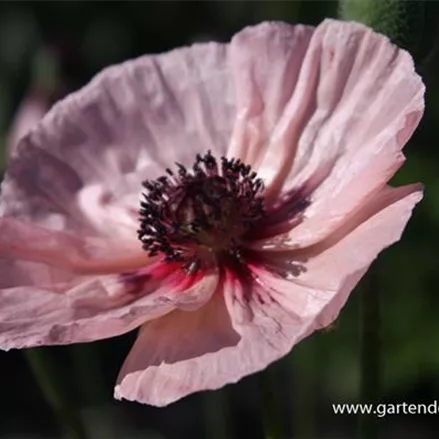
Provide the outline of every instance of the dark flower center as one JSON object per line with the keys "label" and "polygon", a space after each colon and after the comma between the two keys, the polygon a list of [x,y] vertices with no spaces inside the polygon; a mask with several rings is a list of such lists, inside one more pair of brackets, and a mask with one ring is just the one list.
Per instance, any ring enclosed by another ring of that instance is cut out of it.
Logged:
{"label": "dark flower center", "polygon": [[220,256],[227,254],[238,256],[245,235],[264,214],[263,198],[261,194],[263,189],[262,180],[257,178],[256,173],[251,171],[251,167],[238,160],[222,157],[220,167],[210,151],[203,156],[197,155],[193,168],[188,170],[183,166],[177,163],[178,171],[166,170],[167,174],[151,181],[145,180],[142,184],[146,190],[143,194],[144,199],[141,203],[139,238],[143,244],[143,248],[152,256],[163,254],[165,262],[184,261],[187,267],[195,267],[209,255]]}

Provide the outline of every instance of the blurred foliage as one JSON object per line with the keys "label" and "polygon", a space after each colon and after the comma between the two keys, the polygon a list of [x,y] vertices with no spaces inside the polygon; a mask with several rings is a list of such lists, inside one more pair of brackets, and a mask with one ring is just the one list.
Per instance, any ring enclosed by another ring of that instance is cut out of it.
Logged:
{"label": "blurred foliage", "polygon": [[[74,1],[30,2],[0,2],[0,146],[4,146],[6,136],[14,114],[23,98],[35,89],[47,91],[52,102],[84,84],[104,66],[147,53],[156,53],[194,42],[214,39],[224,41],[244,26],[266,20],[278,20],[316,24],[326,17],[336,17],[339,12],[344,18],[362,21],[389,35],[392,39],[410,50],[427,85],[427,110],[420,127],[406,149],[407,162],[394,180],[395,185],[422,180],[426,186],[425,199],[416,210],[402,241],[379,257],[376,265],[382,308],[383,401],[434,401],[439,391],[439,351],[436,345],[439,329],[436,311],[439,307],[439,296],[436,291],[439,280],[437,249],[439,245],[439,135],[439,2],[383,0],[309,1],[200,1],[176,1],[96,2]],[[250,377],[215,394],[210,392],[191,396],[165,409],[112,401],[112,388],[119,369],[135,335],[129,335],[85,346],[50,348],[66,384],[68,394],[79,408],[94,438],[219,438],[223,436],[261,438],[260,410],[255,377]],[[299,439],[351,435],[353,419],[332,416],[330,403],[357,401],[359,382],[359,324],[358,291],[352,295],[333,329],[316,334],[295,348],[290,356],[270,367],[276,377],[275,390],[284,403],[283,416],[289,423],[289,432]],[[14,380],[4,381],[0,425],[0,439],[14,433],[16,437],[59,437],[59,429],[20,352],[0,353],[0,367],[3,377],[13,376]],[[417,430],[411,437],[409,427],[397,438],[428,438],[428,431],[438,431],[438,420],[413,417],[409,419],[386,419],[386,430],[415,423]]]}
{"label": "blurred foliage", "polygon": [[383,0],[379,1],[369,0],[340,0],[339,14],[340,18],[361,22],[386,35],[399,45],[415,53],[424,29],[425,7],[425,2],[422,0]]}

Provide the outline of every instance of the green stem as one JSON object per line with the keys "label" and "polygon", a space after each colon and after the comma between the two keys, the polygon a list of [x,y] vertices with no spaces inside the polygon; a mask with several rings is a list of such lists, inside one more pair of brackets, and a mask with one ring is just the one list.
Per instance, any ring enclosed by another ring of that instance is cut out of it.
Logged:
{"label": "green stem", "polygon": [[307,342],[296,347],[292,355],[293,363],[291,368],[292,374],[292,381],[294,388],[292,389],[293,401],[293,427],[294,437],[302,439],[311,439],[316,437],[315,408],[316,396],[318,389],[320,377],[316,370],[316,366],[321,365],[318,346],[320,334],[314,334]]}
{"label": "green stem", "polygon": [[29,365],[46,400],[53,410],[66,434],[69,439],[86,439],[86,434],[80,418],[66,396],[64,387],[56,366],[49,352],[44,348],[25,349],[24,354]]}
{"label": "green stem", "polygon": [[99,355],[97,351],[97,347],[93,344],[88,343],[86,344],[77,344],[69,347],[69,353],[71,357],[72,368],[77,388],[77,396],[79,397],[81,409],[81,415],[87,430],[87,435],[94,438],[101,438],[110,439],[114,438],[114,426],[115,420],[113,414],[114,407],[107,403],[111,398],[110,386],[106,386]]}
{"label": "green stem", "polygon": [[276,396],[274,377],[272,377],[269,369],[268,369],[258,374],[260,397],[263,411],[262,416],[265,433],[265,439],[285,439],[283,423],[281,417],[281,409],[279,406]]}
{"label": "green stem", "polygon": [[[380,355],[381,351],[380,340],[380,329],[381,323],[380,314],[379,291],[376,280],[376,273],[372,270],[366,280],[365,288],[361,290],[360,307],[360,344],[361,348],[360,365],[360,393],[361,403],[375,405],[379,403],[381,383],[380,369],[381,364]],[[359,439],[378,439],[379,435],[378,418],[372,415],[360,415],[359,420]]]}
{"label": "green stem", "polygon": [[102,371],[99,360],[99,357],[96,353],[96,347],[91,344],[77,344],[69,347],[69,351],[72,361],[72,366],[78,386],[82,404],[88,406],[101,405],[110,397],[105,390],[105,383],[102,375]]}

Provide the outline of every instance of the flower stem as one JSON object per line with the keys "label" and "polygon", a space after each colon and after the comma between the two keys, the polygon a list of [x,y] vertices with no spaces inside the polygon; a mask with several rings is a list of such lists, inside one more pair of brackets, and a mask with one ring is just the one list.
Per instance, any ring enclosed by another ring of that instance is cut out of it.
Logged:
{"label": "flower stem", "polygon": [[321,334],[314,334],[307,342],[296,347],[291,356],[293,360],[291,369],[293,377],[293,387],[292,391],[293,399],[293,417],[292,415],[294,437],[302,439],[311,439],[317,437],[316,431],[315,406],[317,394],[319,386],[320,375],[315,368],[323,364],[319,355],[319,351],[318,346]]}
{"label": "flower stem", "polygon": [[55,364],[48,351],[43,348],[25,349],[24,354],[29,365],[46,400],[53,410],[66,434],[69,439],[86,439],[86,433],[80,417],[66,396],[63,384]]}
{"label": "flower stem", "polygon": [[[380,341],[380,314],[379,291],[377,280],[376,272],[371,269],[364,288],[362,289],[360,299],[360,344],[361,348],[360,361],[360,393],[361,403],[378,405],[380,396],[380,368],[381,364],[380,357],[381,350]],[[378,420],[375,416],[360,415],[359,420],[359,439],[378,439],[379,435]]]}
{"label": "flower stem", "polygon": [[89,344],[77,344],[69,347],[69,352],[71,356],[72,366],[78,386],[82,404],[87,406],[100,405],[106,402],[111,396],[111,394],[106,394],[104,381],[98,355],[96,353],[96,347]]}
{"label": "flower stem", "polygon": [[260,397],[263,411],[262,416],[265,434],[265,439],[285,439],[283,424],[281,418],[281,409],[278,404],[276,396],[274,377],[271,376],[270,369],[268,369],[258,374]]}

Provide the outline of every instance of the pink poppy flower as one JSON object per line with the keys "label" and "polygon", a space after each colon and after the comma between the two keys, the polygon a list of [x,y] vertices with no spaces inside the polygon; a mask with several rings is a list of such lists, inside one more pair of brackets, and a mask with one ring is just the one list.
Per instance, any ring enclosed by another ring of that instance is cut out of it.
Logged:
{"label": "pink poppy flower", "polygon": [[272,22],[244,29],[227,44],[199,44],[155,56],[147,56],[106,69],[81,90],[61,101],[21,140],[3,182],[0,227],[1,237],[0,346],[4,349],[90,341],[116,336],[140,327],[139,335],[117,378],[114,396],[162,406],[195,391],[217,388],[255,372],[288,353],[294,345],[313,332],[333,322],[351,291],[381,250],[399,240],[413,208],[423,195],[419,183],[393,189],[386,184],[405,160],[401,150],[422,117],[424,88],[409,54],[390,43],[388,39],[359,24],[327,20],[316,28]]}

